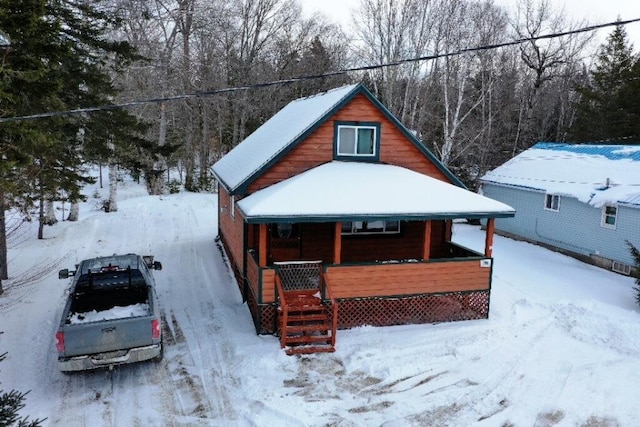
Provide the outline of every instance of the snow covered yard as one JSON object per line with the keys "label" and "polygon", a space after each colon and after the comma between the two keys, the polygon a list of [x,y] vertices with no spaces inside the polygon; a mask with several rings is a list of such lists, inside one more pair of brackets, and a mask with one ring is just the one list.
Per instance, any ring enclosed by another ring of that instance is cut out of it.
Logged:
{"label": "snow covered yard", "polygon": [[[640,380],[640,311],[634,302],[633,279],[611,273],[532,245],[496,237],[494,244],[495,261],[489,319],[431,325],[412,325],[382,328],[367,327],[338,331],[336,353],[286,357],[275,336],[257,336],[250,317],[215,240],[217,225],[216,195],[183,193],[166,196],[147,196],[143,187],[129,182],[119,189],[119,212],[109,214],[93,209],[91,200],[83,205],[80,223],[63,222],[45,229],[46,240],[37,241],[32,230],[9,250],[11,280],[4,282],[5,293],[0,299],[0,353],[10,352],[0,367],[0,389],[30,390],[24,414],[47,419],[44,425],[61,426],[326,426],[637,426],[637,391]],[[165,360],[121,367],[111,373],[104,371],[66,375],[57,371],[54,336],[69,282],[57,280],[57,269],[72,267],[79,259],[124,252],[151,254],[163,263],[163,270],[155,273],[164,323]],[[483,248],[484,233],[476,227],[457,224],[453,239],[476,250]],[[48,271],[42,279],[19,282],[36,268]]]}

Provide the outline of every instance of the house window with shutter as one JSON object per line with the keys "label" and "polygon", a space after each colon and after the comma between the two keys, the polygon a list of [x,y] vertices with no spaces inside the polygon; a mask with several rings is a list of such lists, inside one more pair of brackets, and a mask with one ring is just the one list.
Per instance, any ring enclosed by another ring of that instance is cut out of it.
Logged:
{"label": "house window with shutter", "polygon": [[605,228],[615,229],[617,220],[617,207],[608,205],[603,206],[601,226]]}
{"label": "house window with shutter", "polygon": [[336,123],[335,130],[334,158],[338,159],[365,160],[375,160],[379,158],[380,130],[380,125],[377,123],[343,122],[344,123]]}
{"label": "house window with shutter", "polygon": [[545,210],[547,210],[557,212],[559,211],[560,197],[561,196],[550,194],[546,194],[545,201]]}

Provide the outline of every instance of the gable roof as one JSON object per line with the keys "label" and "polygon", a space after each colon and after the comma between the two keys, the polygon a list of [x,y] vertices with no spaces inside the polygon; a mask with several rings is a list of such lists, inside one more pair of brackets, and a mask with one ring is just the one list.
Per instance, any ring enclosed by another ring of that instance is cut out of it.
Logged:
{"label": "gable roof", "polygon": [[366,97],[427,157],[456,185],[464,188],[464,184],[454,175],[403,125],[380,103],[362,83],[358,83],[333,89],[320,94],[292,101],[214,164],[212,170],[217,178],[231,194],[242,193],[263,172],[275,163],[357,95],[362,94]]}
{"label": "gable roof", "polygon": [[539,142],[499,167],[487,173],[481,178],[482,182],[512,186],[572,197],[596,207],[617,203],[640,207],[640,145],[616,145],[570,144]]}
{"label": "gable roof", "polygon": [[516,213],[510,206],[437,179],[399,166],[373,163],[332,161],[319,166],[258,191],[240,200],[237,205],[249,223],[280,222],[310,222],[372,220],[409,220],[498,217],[512,217]]}

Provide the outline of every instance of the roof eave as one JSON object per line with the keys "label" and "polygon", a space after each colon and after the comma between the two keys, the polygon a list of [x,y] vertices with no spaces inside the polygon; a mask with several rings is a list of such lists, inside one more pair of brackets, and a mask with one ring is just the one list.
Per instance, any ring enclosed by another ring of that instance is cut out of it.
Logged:
{"label": "roof eave", "polygon": [[418,150],[424,155],[455,185],[464,189],[468,189],[461,180],[457,177],[419,140],[415,136],[409,129],[405,126],[377,99],[373,95],[363,84],[362,87],[362,93],[389,119]]}
{"label": "roof eave", "polygon": [[230,194],[244,194],[248,191],[248,187],[266,171],[278,162],[319,127],[323,124],[340,109],[353,99],[356,95],[360,93],[361,89],[365,89],[362,83],[359,83],[336,104],[322,116],[317,119],[308,129],[296,138],[293,142],[289,144],[275,155],[259,168],[233,188],[229,188]]}
{"label": "roof eave", "polygon": [[515,211],[506,211],[504,212],[460,212],[438,213],[413,213],[381,214],[350,214],[346,215],[334,214],[292,215],[263,215],[247,216],[243,211],[243,216],[248,224],[277,223],[315,223],[336,222],[359,221],[417,221],[428,220],[469,219],[508,218],[515,216]]}

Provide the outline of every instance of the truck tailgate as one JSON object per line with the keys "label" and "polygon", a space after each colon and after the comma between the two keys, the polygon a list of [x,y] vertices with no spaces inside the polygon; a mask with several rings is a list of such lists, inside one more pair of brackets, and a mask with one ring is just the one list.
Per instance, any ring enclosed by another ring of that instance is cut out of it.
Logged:
{"label": "truck tailgate", "polygon": [[88,323],[65,325],[62,330],[64,332],[65,352],[65,357],[93,354],[126,349],[150,345],[153,343],[152,334],[152,324],[153,316],[143,316],[139,317],[116,319]]}

